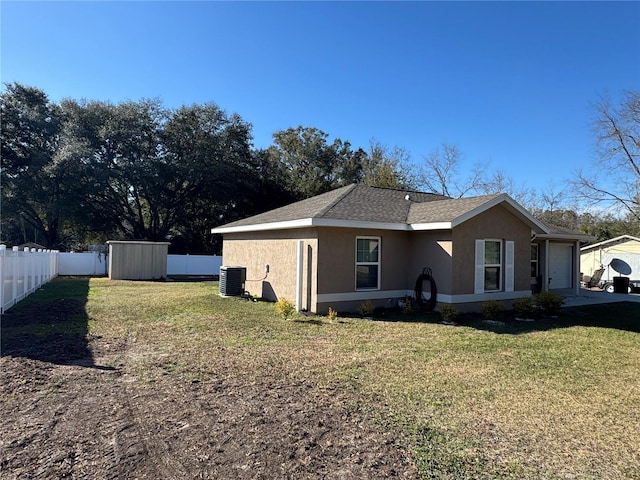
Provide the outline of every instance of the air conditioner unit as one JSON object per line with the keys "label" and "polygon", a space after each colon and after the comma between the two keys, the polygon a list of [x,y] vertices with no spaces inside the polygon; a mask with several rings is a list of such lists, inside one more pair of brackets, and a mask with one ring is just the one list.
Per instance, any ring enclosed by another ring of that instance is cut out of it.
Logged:
{"label": "air conditioner unit", "polygon": [[240,296],[244,294],[246,277],[246,267],[236,266],[220,266],[220,272],[219,283],[220,295],[225,296]]}

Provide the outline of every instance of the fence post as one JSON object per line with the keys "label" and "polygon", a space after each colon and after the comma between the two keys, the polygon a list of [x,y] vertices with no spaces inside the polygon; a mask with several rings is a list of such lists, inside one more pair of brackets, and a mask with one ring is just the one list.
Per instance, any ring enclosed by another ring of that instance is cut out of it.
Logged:
{"label": "fence post", "polygon": [[4,312],[5,298],[4,300],[5,283],[6,267],[5,263],[6,245],[0,243],[0,314]]}
{"label": "fence post", "polygon": [[14,258],[12,262],[12,272],[13,276],[12,278],[13,282],[12,297],[12,306],[14,302],[15,303],[18,296],[18,289],[20,281],[21,275],[20,267],[22,262],[19,261],[20,254],[19,247],[13,247],[12,249]]}

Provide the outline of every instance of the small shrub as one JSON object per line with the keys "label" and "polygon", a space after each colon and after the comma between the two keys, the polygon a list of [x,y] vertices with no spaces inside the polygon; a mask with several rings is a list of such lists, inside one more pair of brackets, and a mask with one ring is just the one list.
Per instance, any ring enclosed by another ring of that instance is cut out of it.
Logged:
{"label": "small shrub", "polygon": [[407,296],[408,297],[405,297],[403,309],[403,313],[407,314],[411,314],[414,313],[413,303],[413,299],[411,297]]}
{"label": "small shrub", "polygon": [[480,311],[483,316],[486,320],[500,320],[503,314],[504,308],[503,304],[496,300],[490,300],[483,302],[480,306]]}
{"label": "small shrub", "polygon": [[564,302],[564,297],[552,292],[548,291],[544,291],[537,294],[534,298],[534,303],[537,308],[541,309],[544,315],[548,317],[556,315]]}
{"label": "small shrub", "polygon": [[295,306],[293,303],[285,298],[281,298],[276,302],[275,307],[277,312],[284,320],[291,319],[295,311],[296,311]]}
{"label": "small shrub", "polygon": [[331,323],[337,319],[337,311],[335,310],[331,307],[329,307],[328,312],[328,317]]}
{"label": "small shrub", "polygon": [[513,300],[513,307],[514,313],[517,318],[522,318],[524,319],[533,317],[534,309],[531,297],[524,297],[522,298],[518,298]]}
{"label": "small shrub", "polygon": [[361,316],[366,317],[373,315],[375,308],[373,304],[370,300],[361,303],[358,308],[358,312]]}
{"label": "small shrub", "polygon": [[457,319],[458,315],[458,311],[453,305],[447,304],[440,304],[438,308],[440,314],[443,321],[448,322],[453,322]]}

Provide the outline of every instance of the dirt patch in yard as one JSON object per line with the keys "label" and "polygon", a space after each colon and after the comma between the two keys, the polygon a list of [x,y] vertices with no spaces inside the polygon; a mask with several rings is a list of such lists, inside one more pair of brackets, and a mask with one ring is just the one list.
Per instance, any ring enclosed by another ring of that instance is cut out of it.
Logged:
{"label": "dirt patch in yard", "polygon": [[[113,478],[164,479],[205,478],[271,479],[275,478],[336,479],[417,478],[417,473],[408,456],[392,436],[373,427],[359,409],[353,394],[334,388],[324,388],[312,383],[272,379],[252,380],[230,377],[218,379],[191,379],[159,364],[155,371],[146,374],[131,366],[130,360],[144,354],[138,345],[125,339],[107,340],[80,331],[73,334],[42,331],[36,335],[19,333],[20,325],[39,316],[22,308],[19,316],[6,315],[2,324],[2,356],[0,360],[0,477],[7,479],[38,478]],[[72,301],[57,303],[53,316],[71,315],[80,307]]]}

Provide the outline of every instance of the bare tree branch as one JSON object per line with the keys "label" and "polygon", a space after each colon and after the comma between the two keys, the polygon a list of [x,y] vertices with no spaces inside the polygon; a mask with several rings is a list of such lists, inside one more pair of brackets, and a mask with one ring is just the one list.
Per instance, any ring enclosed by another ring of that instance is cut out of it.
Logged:
{"label": "bare tree branch", "polygon": [[595,106],[596,118],[593,126],[598,148],[598,158],[591,167],[592,175],[586,175],[581,171],[577,171],[572,181],[577,197],[606,205],[613,208],[617,206],[630,214],[632,218],[640,221],[640,93],[633,91],[624,92],[622,100],[616,109],[608,98],[604,98]]}

